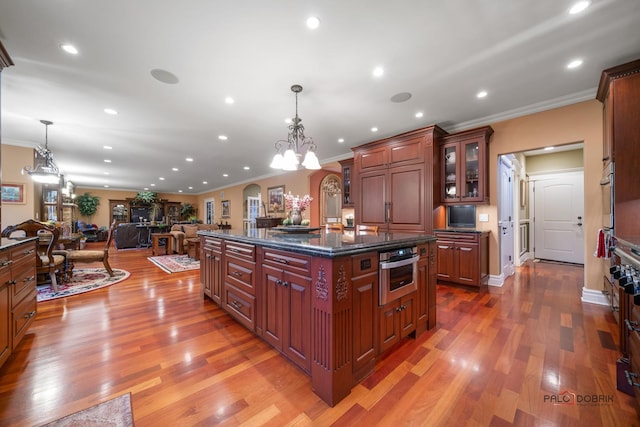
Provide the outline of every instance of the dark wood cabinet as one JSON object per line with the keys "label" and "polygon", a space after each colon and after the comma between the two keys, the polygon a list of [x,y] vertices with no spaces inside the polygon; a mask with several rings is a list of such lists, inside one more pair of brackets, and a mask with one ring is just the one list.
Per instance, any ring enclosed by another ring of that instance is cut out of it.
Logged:
{"label": "dark wood cabinet", "polygon": [[36,240],[31,240],[23,243],[12,245],[0,251],[0,366],[17,347],[33,322],[37,312],[36,263]]}
{"label": "dark wood cabinet", "polygon": [[443,204],[466,203],[488,203],[489,191],[488,168],[488,143],[493,130],[490,126],[479,128],[444,136],[441,142],[441,199]]}
{"label": "dark wood cabinet", "polygon": [[354,201],[352,189],[352,184],[353,170],[354,160],[352,157],[351,159],[343,160],[339,162],[342,168],[342,180],[343,184],[342,193],[342,208],[351,208],[355,206]]}
{"label": "dark wood cabinet", "polygon": [[201,245],[204,256],[201,259],[201,285],[203,294],[207,296],[218,304],[221,304],[222,298],[223,269],[222,262],[222,240],[216,238],[201,236]]}
{"label": "dark wood cabinet", "polygon": [[417,303],[416,307],[417,313],[417,333],[419,334],[434,327],[436,323],[436,300],[435,287],[437,271],[436,258],[436,243],[432,242],[428,244],[419,245],[417,248],[420,258],[418,262],[418,280]]}
{"label": "dark wood cabinet", "polygon": [[640,187],[638,183],[637,173],[640,168],[640,123],[637,119],[640,115],[640,59],[632,62],[620,65],[606,70],[602,73],[596,98],[604,103],[603,166],[607,166],[611,161],[615,163],[614,173],[615,185],[614,199],[615,233],[618,238],[630,238],[638,235],[637,214],[640,210]]}
{"label": "dark wood cabinet", "polygon": [[355,381],[359,381],[373,371],[375,366],[376,346],[376,340],[377,332],[375,327],[378,308],[378,289],[379,285],[378,268],[378,253],[368,253],[361,255],[352,256],[353,316],[353,376]]}
{"label": "dark wood cabinet", "polygon": [[379,306],[378,353],[382,354],[391,348],[402,339],[411,333],[416,330],[417,314],[416,305],[417,293],[415,292],[406,296],[380,307]]}
{"label": "dark wood cabinet", "polygon": [[311,279],[309,275],[310,259],[305,256],[269,249],[264,252],[262,269],[263,301],[261,306],[263,315],[263,339],[279,350],[303,370],[309,373],[311,369]]}
{"label": "dark wood cabinet", "polygon": [[257,323],[256,289],[257,285],[256,274],[256,246],[244,243],[225,241],[223,245],[224,256],[222,258],[223,273],[221,295],[221,304],[226,307],[227,312],[234,317],[249,329],[255,331]]}
{"label": "dark wood cabinet", "polygon": [[377,225],[382,231],[392,231],[431,232],[432,224],[433,207],[436,202],[440,191],[436,186],[439,180],[432,178],[438,166],[438,140],[445,132],[436,125],[383,140],[377,141],[354,148],[353,191],[356,203],[356,223],[360,224]]}
{"label": "dark wood cabinet", "polygon": [[488,232],[436,232],[437,244],[437,276],[439,280],[473,286],[478,286],[488,283]]}
{"label": "dark wood cabinet", "polygon": [[279,226],[282,224],[283,218],[277,217],[257,217],[255,218],[256,222],[256,228],[271,228]]}

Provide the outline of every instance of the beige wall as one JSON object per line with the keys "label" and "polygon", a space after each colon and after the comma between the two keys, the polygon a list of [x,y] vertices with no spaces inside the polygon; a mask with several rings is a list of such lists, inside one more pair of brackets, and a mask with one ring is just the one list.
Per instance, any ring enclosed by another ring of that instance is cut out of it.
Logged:
{"label": "beige wall", "polygon": [[2,144],[2,159],[1,163],[2,173],[2,183],[9,183],[24,184],[26,195],[25,204],[2,204],[2,214],[1,223],[3,228],[9,225],[20,223],[31,218],[35,218],[34,203],[34,187],[33,182],[28,175],[22,175],[21,171],[24,166],[33,164],[34,152],[33,148],[28,148]]}
{"label": "beige wall", "polygon": [[530,174],[546,172],[560,171],[579,168],[583,168],[583,149],[572,150],[562,151],[527,157],[526,173]]}
{"label": "beige wall", "polygon": [[[494,133],[489,147],[490,159],[490,204],[479,208],[479,213],[488,213],[490,217],[489,223],[478,223],[491,230],[490,245],[490,275],[500,275],[497,221],[497,168],[499,155],[539,148],[550,145],[561,145],[571,143],[583,142],[585,219],[585,262],[584,287],[595,290],[602,288],[602,264],[592,256],[594,248],[591,244],[599,228],[602,208],[600,186],[603,126],[602,115],[602,103],[593,100],[493,124]],[[527,169],[530,162],[528,158]]]}

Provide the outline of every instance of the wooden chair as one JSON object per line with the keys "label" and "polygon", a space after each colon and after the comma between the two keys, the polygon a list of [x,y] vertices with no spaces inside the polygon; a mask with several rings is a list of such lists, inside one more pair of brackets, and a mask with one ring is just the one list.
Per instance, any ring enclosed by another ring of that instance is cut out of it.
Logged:
{"label": "wooden chair", "polygon": [[343,224],[341,223],[328,223],[325,225],[326,231],[336,231],[343,232],[344,228]]}
{"label": "wooden chair", "polygon": [[[11,235],[16,232],[23,232],[25,237],[38,237],[38,257],[36,257],[36,271],[39,278],[44,274],[48,274],[53,289],[58,292],[58,284],[57,275],[64,277],[66,262],[65,255],[54,253],[59,237],[60,230],[55,227],[36,221],[30,219],[22,223],[8,227],[2,231],[2,237],[17,238]],[[44,280],[37,280],[38,285],[46,283]]]}
{"label": "wooden chair", "polygon": [[356,229],[357,232],[360,233],[364,232],[377,233],[379,227],[376,225],[367,225],[359,224]]}
{"label": "wooden chair", "polygon": [[106,243],[102,250],[71,250],[67,251],[68,274],[69,280],[72,276],[74,267],[76,263],[88,263],[101,261],[111,277],[113,277],[114,273],[108,261],[109,248],[114,235],[116,225],[116,221],[114,220],[110,227]]}

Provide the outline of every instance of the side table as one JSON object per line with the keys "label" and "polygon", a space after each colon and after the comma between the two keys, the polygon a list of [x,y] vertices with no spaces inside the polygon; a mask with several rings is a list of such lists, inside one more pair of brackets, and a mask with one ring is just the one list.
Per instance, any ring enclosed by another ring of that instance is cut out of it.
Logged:
{"label": "side table", "polygon": [[165,254],[169,255],[173,254],[173,241],[171,233],[151,233],[152,245],[152,255],[154,256],[158,253],[159,243],[160,238],[166,241],[164,248],[165,250]]}
{"label": "side table", "polygon": [[199,261],[200,259],[200,238],[189,238],[184,240],[187,246],[187,253],[189,257],[194,259],[195,260]]}

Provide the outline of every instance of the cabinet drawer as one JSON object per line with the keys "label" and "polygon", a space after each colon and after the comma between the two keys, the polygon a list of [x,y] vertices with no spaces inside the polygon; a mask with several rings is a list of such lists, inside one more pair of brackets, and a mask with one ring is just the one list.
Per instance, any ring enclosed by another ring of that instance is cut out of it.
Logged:
{"label": "cabinet drawer", "polygon": [[478,243],[480,234],[478,233],[451,232],[436,232],[435,235],[438,240],[447,240],[473,242]]}
{"label": "cabinet drawer", "polygon": [[36,252],[35,247],[35,242],[30,243],[32,244],[22,245],[11,249],[11,257],[13,266],[18,263],[31,263],[35,261]]}
{"label": "cabinet drawer", "polygon": [[225,257],[225,273],[226,281],[252,295],[255,295],[255,263],[250,262],[240,259],[236,259],[229,257]]}
{"label": "cabinet drawer", "polygon": [[219,253],[222,251],[222,240],[217,238],[205,237],[204,240],[204,248],[209,249]]}
{"label": "cabinet drawer", "polygon": [[227,283],[225,287],[226,298],[224,299],[226,302],[226,311],[246,327],[251,330],[255,330],[255,323],[256,313],[255,298],[239,289]]}
{"label": "cabinet drawer", "polygon": [[33,292],[17,304],[12,311],[12,322],[11,320],[13,339],[13,350],[17,347],[20,341],[27,331],[30,325],[33,321],[37,312],[36,308],[37,306],[37,300],[36,302],[37,292],[35,288],[34,288]]}
{"label": "cabinet drawer", "polygon": [[369,253],[360,255],[356,255],[352,256],[352,276],[356,277],[373,272],[378,271],[379,260],[379,256],[377,252],[373,253]]}
{"label": "cabinet drawer", "polygon": [[20,271],[12,267],[13,273],[12,300],[14,305],[20,301],[32,292],[36,290],[36,273],[35,262],[30,265],[22,265]]}
{"label": "cabinet drawer", "polygon": [[225,241],[224,247],[225,255],[232,257],[240,258],[245,259],[251,261],[255,261],[255,245],[246,244],[235,242]]}
{"label": "cabinet drawer", "polygon": [[268,265],[274,266],[278,268],[285,269],[288,271],[299,273],[306,276],[309,276],[311,259],[309,256],[282,251],[276,249],[264,248],[263,251],[263,262]]}

